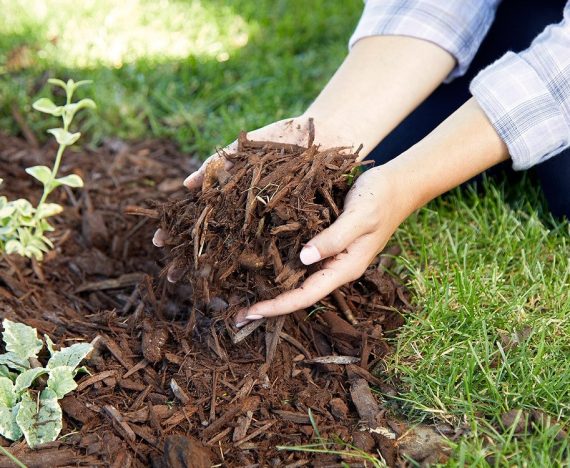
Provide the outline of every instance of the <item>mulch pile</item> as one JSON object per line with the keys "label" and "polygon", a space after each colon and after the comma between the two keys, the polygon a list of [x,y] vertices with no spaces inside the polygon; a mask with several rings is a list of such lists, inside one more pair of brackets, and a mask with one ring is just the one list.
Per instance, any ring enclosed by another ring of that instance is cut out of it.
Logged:
{"label": "mulch pile", "polygon": [[[125,215],[147,205],[147,200],[179,200],[189,196],[180,183],[198,165],[195,160],[182,154],[169,142],[148,141],[134,145],[110,139],[102,148],[71,151],[64,161],[63,174],[75,171],[86,180],[84,190],[59,189],[53,199],[67,207],[57,219],[53,240],[57,248],[40,264],[11,256],[0,261],[0,315],[35,327],[61,345],[81,340],[93,342],[96,350],[87,363],[93,374],[81,378],[78,389],[63,400],[64,424],[61,440],[37,450],[29,450],[23,442],[11,443],[0,438],[0,443],[29,466],[176,466],[340,466],[343,460],[351,466],[369,466],[362,459],[279,449],[318,442],[315,427],[323,439],[340,439],[384,459],[392,466],[401,465],[404,455],[426,462],[445,458],[439,432],[450,434],[448,427],[409,426],[392,415],[372,386],[391,396],[398,392],[376,373],[390,348],[385,338],[402,324],[409,306],[405,289],[387,273],[391,256],[382,256],[361,281],[353,282],[319,304],[314,311],[301,311],[278,320],[258,321],[237,332],[228,315],[223,319],[202,305],[205,294],[195,291],[187,281],[170,284],[159,274],[172,261],[150,243],[156,226],[150,218]],[[0,138],[0,175],[5,181],[1,192],[11,197],[26,196],[36,202],[41,189],[24,171],[24,167],[52,162],[54,147],[37,148],[15,137]],[[318,230],[333,217],[334,208],[328,205],[328,215],[319,210],[310,229]],[[284,266],[291,262],[284,239],[294,240],[290,233],[275,240]],[[249,284],[238,268],[229,275],[239,278],[243,287]],[[259,201],[252,219],[258,220],[266,205]],[[210,296],[227,291],[209,282]],[[265,255],[267,244],[250,244]],[[274,275],[275,262],[262,265]],[[0,457],[0,466],[11,466],[7,459]],[[258,232],[253,221],[246,232]],[[317,190],[322,204],[328,198]],[[246,162],[236,160],[236,171]],[[298,252],[297,240],[289,248]],[[246,270],[254,277],[260,270]],[[340,167],[334,159],[326,164]],[[193,252],[193,242],[184,248]],[[208,223],[213,230],[215,217]],[[267,177],[261,168],[259,177]]]}
{"label": "mulch pile", "polygon": [[333,222],[340,214],[344,198],[348,192],[350,175],[358,165],[357,154],[346,154],[348,148],[333,148],[322,151],[313,143],[314,131],[309,137],[308,148],[284,143],[248,140],[245,132],[240,135],[236,154],[222,154],[233,165],[228,172],[224,167],[224,160],[220,158],[207,166],[201,190],[189,192],[187,197],[167,203],[161,207],[161,228],[168,233],[169,259],[168,265],[177,277],[184,277],[193,288],[195,302],[208,304],[214,296],[231,303],[229,310],[264,299],[270,299],[282,292],[294,289],[311,273],[319,269],[320,265],[304,266],[299,259],[299,252],[305,243]]}

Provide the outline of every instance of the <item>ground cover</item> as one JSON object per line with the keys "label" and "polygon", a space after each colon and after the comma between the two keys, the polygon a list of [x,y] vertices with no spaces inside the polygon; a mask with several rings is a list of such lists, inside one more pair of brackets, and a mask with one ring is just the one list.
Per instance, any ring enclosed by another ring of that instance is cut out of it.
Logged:
{"label": "ground cover", "polygon": [[[397,264],[406,270],[416,310],[400,330],[395,358],[388,360],[387,372],[404,382],[399,400],[406,415],[417,420],[435,419],[468,426],[470,430],[456,445],[449,465],[501,465],[558,466],[568,463],[567,443],[556,442],[557,430],[534,422],[519,435],[500,424],[501,416],[514,409],[546,411],[553,418],[568,422],[569,354],[568,223],[553,223],[544,212],[544,204],[530,179],[521,183],[493,184],[477,195],[458,191],[428,206],[410,219],[395,236],[405,255]],[[301,111],[339,63],[346,50],[346,43],[363,3],[316,1],[306,10],[304,2],[122,2],[99,3],[100,14],[115,11],[117,22],[107,25],[97,44],[87,44],[78,37],[87,28],[97,28],[97,12],[85,11],[89,2],[54,2],[0,1],[3,18],[0,28],[0,121],[3,128],[26,135],[31,143],[42,136],[47,124],[33,116],[30,105],[40,94],[48,96],[45,76],[84,78],[87,71],[96,82],[94,96],[101,110],[83,121],[93,144],[102,142],[116,156],[125,143],[120,138],[164,135],[205,156],[217,145],[231,141],[239,130],[252,128]],[[151,252],[118,240],[110,247],[116,276],[129,271],[158,274]],[[168,183],[143,176],[141,185],[154,184],[170,190],[191,169],[186,158],[169,148],[167,163],[175,168],[167,175]],[[145,19],[128,13],[135,7],[155,18],[153,43],[166,45],[158,52],[148,49],[145,34],[129,37],[129,31],[144,30]],[[108,309],[126,304],[95,291],[86,293],[95,308]],[[211,25],[203,37],[214,37],[221,46],[207,53],[193,36],[204,24]],[[77,213],[71,222],[90,238],[107,238]],[[131,57],[127,48],[110,58],[100,51],[111,51],[111,42],[143,43]],[[137,226],[121,220],[124,215],[107,213],[109,223],[126,223],[112,232],[127,232]],[[19,160],[10,152],[9,164],[2,166],[3,179]],[[136,184],[127,176],[113,180],[135,191]],[[180,37],[189,48],[178,54],[173,46]],[[134,145],[130,149],[147,164],[144,150]],[[79,159],[75,167],[88,173],[91,164]],[[4,184],[16,196],[26,186]],[[64,33],[65,20],[81,22]],[[55,312],[45,312],[53,323],[62,323]],[[246,31],[247,43],[231,40]],[[104,269],[102,263],[89,260],[87,266]],[[86,196],[85,211],[93,213],[93,205]],[[130,201],[137,205],[143,200],[132,192]],[[71,191],[67,203],[80,203]],[[20,144],[6,139],[6,143],[22,150]],[[111,172],[99,176],[106,184]]]}

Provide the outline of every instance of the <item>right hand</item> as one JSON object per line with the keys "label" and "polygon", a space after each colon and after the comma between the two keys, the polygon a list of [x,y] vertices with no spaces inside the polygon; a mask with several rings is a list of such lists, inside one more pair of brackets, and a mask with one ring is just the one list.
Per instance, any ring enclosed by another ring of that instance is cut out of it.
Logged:
{"label": "right hand", "polygon": [[[309,116],[302,115],[292,118],[278,121],[248,133],[248,139],[262,141],[270,141],[307,146],[309,131]],[[347,141],[340,136],[338,132],[327,130],[324,124],[314,121],[315,139],[314,143],[326,148],[338,146],[353,146],[353,142]],[[187,177],[184,181],[184,186],[190,190],[200,189],[204,180],[205,171],[208,165],[221,158],[225,160],[224,167],[227,171],[232,168],[232,163],[217,153],[207,158],[199,169]],[[158,247],[163,247],[167,239],[167,232],[158,228],[153,237],[153,244]],[[172,282],[176,282],[180,277],[180,273],[171,267],[167,274],[167,279]],[[237,150],[237,140],[224,148],[223,151],[231,154]]]}

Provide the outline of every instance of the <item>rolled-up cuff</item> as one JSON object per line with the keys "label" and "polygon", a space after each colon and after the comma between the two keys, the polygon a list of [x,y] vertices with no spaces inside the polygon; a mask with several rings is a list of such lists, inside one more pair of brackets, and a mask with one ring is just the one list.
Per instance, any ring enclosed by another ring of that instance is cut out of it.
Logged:
{"label": "rolled-up cuff", "polygon": [[457,64],[445,81],[448,82],[465,73],[469,66],[481,42],[494,19],[495,9],[487,5],[482,7],[480,0],[448,0],[444,2],[440,0],[368,0],[361,18],[349,42],[349,48],[362,38],[381,35],[394,35],[411,37],[428,41],[434,43],[448,52],[455,58]]}
{"label": "rolled-up cuff", "polygon": [[500,59],[479,73],[470,84],[470,91],[484,111],[500,137],[507,146],[513,161],[513,169],[522,170],[533,166],[559,153],[570,146],[570,128],[559,102],[554,98],[546,85],[531,65],[517,54],[509,52]]}

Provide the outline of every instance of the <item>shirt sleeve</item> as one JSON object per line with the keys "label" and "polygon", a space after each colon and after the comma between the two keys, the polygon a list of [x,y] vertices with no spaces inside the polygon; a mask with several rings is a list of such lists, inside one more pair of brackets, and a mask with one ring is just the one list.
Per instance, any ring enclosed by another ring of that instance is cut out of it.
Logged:
{"label": "shirt sleeve", "polygon": [[357,41],[365,37],[380,35],[396,35],[413,37],[429,41],[441,47],[454,57],[457,65],[447,78],[446,83],[465,73],[494,19],[496,9],[501,0],[367,0],[363,14],[349,42],[349,47],[353,46]]}
{"label": "shirt sleeve", "polygon": [[509,52],[497,61],[479,73],[471,83],[470,90],[473,95],[488,117],[499,135],[508,147],[515,170],[526,169],[556,155],[570,146],[570,1],[564,7],[564,17],[561,23],[549,26],[536,38],[528,49],[520,53]]}

